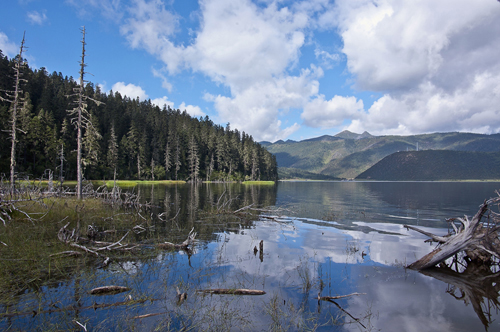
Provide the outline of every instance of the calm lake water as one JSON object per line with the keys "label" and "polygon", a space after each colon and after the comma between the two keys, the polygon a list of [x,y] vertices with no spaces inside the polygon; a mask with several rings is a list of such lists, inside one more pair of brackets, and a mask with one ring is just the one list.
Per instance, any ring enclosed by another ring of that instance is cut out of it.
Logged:
{"label": "calm lake water", "polygon": [[[230,184],[172,185],[139,186],[134,188],[144,200],[155,204],[155,213],[164,213],[164,221],[159,221],[147,231],[136,235],[136,241],[161,241],[167,237],[182,242],[192,228],[197,232],[199,241],[192,252],[179,251],[158,253],[146,259],[132,259],[115,262],[105,269],[85,268],[67,280],[19,295],[17,308],[0,305],[1,312],[42,310],[56,303],[59,309],[73,305],[73,309],[35,315],[0,316],[0,330],[49,330],[66,329],[84,331],[75,321],[85,324],[88,331],[127,330],[148,330],[275,331],[315,330],[329,331],[500,331],[500,319],[497,308],[499,276],[490,277],[481,284],[465,286],[437,274],[430,276],[403,268],[434,249],[422,234],[402,228],[404,224],[416,225],[435,234],[444,235],[447,231],[446,218],[475,214],[485,199],[495,196],[500,183],[477,182],[281,182],[274,186]],[[263,290],[267,294],[258,296],[204,295],[197,291],[214,288]],[[122,285],[132,288],[130,292],[98,297],[88,295],[88,290],[101,285]],[[130,299],[149,299],[134,305],[119,305],[102,308],[91,308],[96,304],[121,302]],[[234,211],[243,207],[257,215],[251,216],[227,214],[222,211]],[[317,300],[317,296],[339,296],[359,293],[330,302]],[[176,299],[177,289],[188,294],[187,300],[179,305]],[[262,240],[264,252],[254,251]],[[136,316],[159,313],[142,319]]]}

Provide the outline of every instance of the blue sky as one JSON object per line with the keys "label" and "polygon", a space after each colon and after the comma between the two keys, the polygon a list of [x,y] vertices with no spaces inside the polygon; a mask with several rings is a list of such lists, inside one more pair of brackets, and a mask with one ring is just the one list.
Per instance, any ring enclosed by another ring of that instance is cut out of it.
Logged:
{"label": "blue sky", "polygon": [[25,30],[29,65],[77,77],[81,45],[80,27],[86,26],[87,56],[87,78],[107,91],[117,91],[132,98],[151,99],[154,103],[187,110],[193,116],[208,116],[217,123],[249,133],[258,141],[285,139],[300,140],[327,134],[332,136],[345,129],[360,133],[366,131],[376,135],[396,134],[400,135],[453,131],[500,133],[500,2],[493,0],[336,0],[306,0],[302,1],[272,0],[71,0],[62,1],[14,0],[4,3],[0,15],[0,47],[5,55],[12,57],[16,54]]}

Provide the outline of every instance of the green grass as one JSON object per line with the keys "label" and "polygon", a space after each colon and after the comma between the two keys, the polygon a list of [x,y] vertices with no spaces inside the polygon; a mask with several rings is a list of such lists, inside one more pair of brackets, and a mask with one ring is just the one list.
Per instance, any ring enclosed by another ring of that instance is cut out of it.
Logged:
{"label": "green grass", "polygon": [[243,184],[252,185],[273,185],[276,183],[273,181],[244,181]]}

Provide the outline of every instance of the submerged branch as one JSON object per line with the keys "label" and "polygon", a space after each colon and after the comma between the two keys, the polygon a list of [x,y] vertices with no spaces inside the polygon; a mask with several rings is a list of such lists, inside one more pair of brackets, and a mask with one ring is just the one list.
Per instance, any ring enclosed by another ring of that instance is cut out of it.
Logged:
{"label": "submerged branch", "polygon": [[205,290],[198,290],[198,292],[209,294],[220,294],[239,295],[262,295],[266,294],[266,292],[261,290],[241,289],[207,289]]}

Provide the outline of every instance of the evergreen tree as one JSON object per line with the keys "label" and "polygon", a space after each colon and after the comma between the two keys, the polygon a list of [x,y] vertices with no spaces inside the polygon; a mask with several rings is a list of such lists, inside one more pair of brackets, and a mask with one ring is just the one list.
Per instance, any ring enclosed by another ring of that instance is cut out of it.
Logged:
{"label": "evergreen tree", "polygon": [[110,167],[113,171],[113,178],[115,182],[116,180],[116,174],[118,163],[118,146],[117,137],[115,133],[115,131],[114,122],[111,127],[110,136],[108,143],[107,157],[107,161],[108,167]]}
{"label": "evergreen tree", "polygon": [[196,182],[198,177],[199,171],[199,165],[198,148],[193,134],[189,143],[189,161],[190,177],[191,181]]}

